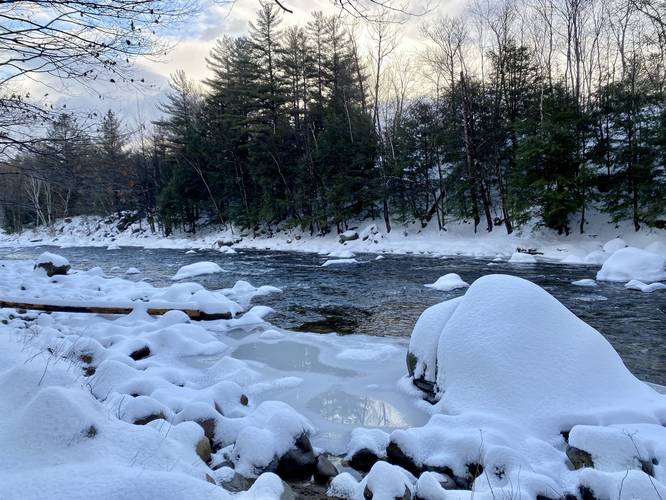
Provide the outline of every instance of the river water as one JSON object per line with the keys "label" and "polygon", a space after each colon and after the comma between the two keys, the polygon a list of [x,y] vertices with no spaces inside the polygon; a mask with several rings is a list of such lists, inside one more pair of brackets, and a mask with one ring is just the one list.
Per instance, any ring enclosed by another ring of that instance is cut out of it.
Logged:
{"label": "river water", "polygon": [[[172,283],[170,278],[181,266],[204,260],[216,262],[228,272],[191,279],[211,289],[231,287],[238,280],[246,280],[256,286],[271,285],[281,288],[284,293],[256,298],[257,303],[270,306],[277,312],[267,319],[274,325],[291,330],[348,334],[361,334],[408,337],[419,314],[428,306],[459,295],[465,291],[442,292],[423,287],[445,273],[456,272],[469,283],[484,274],[501,273],[521,276],[542,286],[582,319],[600,331],[612,344],[635,375],[646,381],[666,385],[666,292],[660,291],[650,294],[625,289],[621,283],[600,283],[594,288],[572,286],[571,281],[595,277],[597,268],[593,266],[564,266],[559,264],[513,265],[503,262],[457,257],[444,258],[410,255],[388,255],[376,261],[376,255],[364,254],[357,257],[361,264],[321,267],[326,258],[315,254],[253,250],[242,250],[233,255],[205,249],[189,255],[185,250],[128,248],[117,250],[78,247],[52,250],[69,259],[74,268],[86,269],[99,265],[109,274],[138,280],[143,278],[160,287]],[[48,248],[42,247],[16,249],[0,248],[0,258],[17,259],[32,259]],[[123,272],[131,266],[140,269],[143,274],[127,276]]]}

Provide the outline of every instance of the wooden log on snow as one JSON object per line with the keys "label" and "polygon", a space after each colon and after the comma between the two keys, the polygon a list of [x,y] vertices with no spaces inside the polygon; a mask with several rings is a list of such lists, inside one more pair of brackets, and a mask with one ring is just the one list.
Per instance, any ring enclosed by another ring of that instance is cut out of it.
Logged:
{"label": "wooden log on snow", "polygon": [[[21,309],[48,312],[84,313],[94,314],[117,315],[126,315],[131,313],[135,308],[129,307],[106,305],[84,305],[50,304],[40,303],[11,301],[0,299],[0,308],[4,308]],[[215,313],[207,313],[200,310],[187,308],[151,307],[145,311],[152,316],[158,316],[174,310],[183,311],[191,320],[228,320],[234,316],[229,312]]]}

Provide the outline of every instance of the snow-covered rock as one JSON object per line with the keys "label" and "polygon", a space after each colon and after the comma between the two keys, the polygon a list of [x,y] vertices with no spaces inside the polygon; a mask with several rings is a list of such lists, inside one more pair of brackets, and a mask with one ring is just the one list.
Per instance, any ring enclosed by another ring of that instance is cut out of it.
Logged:
{"label": "snow-covered rock", "polygon": [[624,240],[620,238],[616,238],[606,242],[603,246],[603,251],[608,254],[612,254],[619,250],[628,246]]}
{"label": "snow-covered rock", "polygon": [[639,280],[645,282],[656,282],[666,278],[666,258],[654,253],[644,250],[632,247],[626,247],[618,250],[614,253],[604,262],[602,267],[597,274],[597,280],[610,281],[622,281]]}
{"label": "snow-covered rock", "polygon": [[[666,398],[631,375],[615,351],[602,335],[579,319],[539,286],[517,277],[489,274],[475,281],[462,297],[438,304],[425,311],[417,323],[410,345],[410,353],[417,352],[419,356],[413,368],[414,375],[434,377],[440,399],[433,408],[436,413],[424,427],[392,431],[387,449],[388,459],[414,472],[426,469],[444,471],[459,484],[468,484],[482,498],[493,498],[507,492],[519,481],[526,497],[533,498],[551,491],[575,492],[581,484],[591,486],[597,498],[619,487],[627,469],[627,461],[614,458],[621,451],[612,444],[600,451],[611,468],[586,472],[584,477],[570,472],[559,434],[586,424],[600,430],[609,425],[640,430],[633,436],[637,443],[653,443],[666,416]],[[636,497],[650,497],[655,491],[647,475],[631,486]],[[666,448],[656,449],[645,444],[645,455],[659,462],[666,456]],[[470,464],[481,464],[485,471],[496,471],[484,477],[470,470]],[[658,480],[665,478],[654,470]],[[654,480],[659,490],[664,485]]]}
{"label": "snow-covered rock", "polygon": [[225,272],[218,264],[211,262],[204,261],[182,266],[172,278],[175,281],[203,275]]}
{"label": "snow-covered rock", "polygon": [[626,289],[637,290],[646,293],[650,293],[657,290],[661,290],[666,289],[666,284],[659,282],[648,284],[642,282],[638,280],[632,280],[624,285]]}
{"label": "snow-covered rock", "polygon": [[59,255],[48,252],[44,252],[39,256],[35,262],[35,268],[40,268],[45,270],[47,276],[51,277],[57,275],[66,275],[71,268],[69,262],[66,258]]}
{"label": "snow-covered rock", "polygon": [[141,272],[138,268],[134,267],[131,267],[126,270],[126,274],[131,275],[141,274]]}
{"label": "snow-covered rock", "polygon": [[511,256],[508,262],[512,264],[533,264],[537,263],[537,259],[532,255],[527,253],[521,252],[514,252]]}
{"label": "snow-covered rock", "polygon": [[458,274],[454,273],[449,273],[442,276],[436,280],[436,282],[430,284],[426,284],[425,286],[431,288],[441,291],[451,291],[456,289],[465,288],[469,286],[469,284],[462,280]]}
{"label": "snow-covered rock", "polygon": [[339,239],[340,243],[344,243],[350,241],[358,240],[359,238],[359,233],[353,230],[349,230],[344,232],[339,235]]}
{"label": "snow-covered rock", "polygon": [[360,262],[356,259],[352,258],[345,258],[343,259],[331,259],[327,260],[323,263],[321,267],[337,266],[344,265],[356,264]]}

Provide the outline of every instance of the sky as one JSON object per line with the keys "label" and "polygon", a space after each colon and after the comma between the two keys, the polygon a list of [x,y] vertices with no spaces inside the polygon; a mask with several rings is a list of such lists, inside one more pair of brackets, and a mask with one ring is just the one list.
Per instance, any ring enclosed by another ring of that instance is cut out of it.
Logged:
{"label": "sky", "polygon": [[[174,49],[158,61],[139,60],[136,65],[136,76],[145,80],[145,85],[139,88],[107,83],[96,84],[94,88],[84,88],[68,82],[51,82],[52,95],[58,95],[57,105],[66,104],[69,110],[102,114],[110,109],[118,113],[127,127],[134,128],[140,120],[147,124],[160,116],[159,105],[168,89],[169,76],[177,70],[183,70],[191,79],[202,80],[209,75],[205,59],[217,39],[225,35],[237,36],[247,32],[248,22],[254,18],[259,5],[259,0],[236,0],[232,3],[208,0],[201,11],[184,23],[170,29],[167,35]],[[441,15],[454,14],[459,11],[464,0],[431,0],[429,13],[425,16],[411,17],[400,28],[403,37],[402,46],[407,52],[416,51],[419,44],[419,25]],[[305,25],[313,11],[321,10],[326,13],[340,13],[340,9],[335,7],[332,0],[283,0],[283,4],[293,10],[293,14],[283,13],[283,25],[298,24]],[[416,12],[424,9],[426,0],[411,0],[409,8]]]}

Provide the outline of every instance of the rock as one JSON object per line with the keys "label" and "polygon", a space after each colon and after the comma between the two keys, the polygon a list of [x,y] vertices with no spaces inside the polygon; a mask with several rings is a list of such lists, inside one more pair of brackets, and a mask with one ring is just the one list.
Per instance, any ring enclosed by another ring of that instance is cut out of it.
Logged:
{"label": "rock", "polygon": [[208,474],[206,474],[205,477],[207,482],[211,483],[216,485],[217,484],[214,478]]}
{"label": "rock", "polygon": [[248,397],[244,394],[243,393],[240,397],[240,401],[241,405],[246,406],[248,406],[249,402]]}
{"label": "rock", "polygon": [[408,351],[406,357],[406,362],[408,370],[408,373],[410,377],[414,376],[414,372],[415,372],[418,360],[416,356],[411,352]]}
{"label": "rock", "polygon": [[231,238],[218,239],[216,243],[218,247],[222,247],[226,246],[228,247],[238,243],[242,241],[242,238],[235,237],[231,237]]}
{"label": "rock", "polygon": [[295,234],[294,239],[298,241],[299,240],[301,240],[301,235],[296,235]]}
{"label": "rock", "polygon": [[252,481],[237,473],[236,472],[230,480],[221,482],[221,486],[226,490],[233,493],[244,491],[248,490],[252,485]]}
{"label": "rock", "polygon": [[370,450],[366,448],[362,448],[353,454],[353,455],[349,461],[349,465],[354,469],[363,472],[368,472],[372,467],[380,458]]}
{"label": "rock", "polygon": [[215,436],[215,428],[216,424],[214,418],[209,418],[199,421],[195,422],[200,425],[204,431],[204,435],[213,443]]}
{"label": "rock", "polygon": [[340,243],[344,243],[348,241],[353,241],[359,239],[359,234],[355,231],[353,231],[349,230],[351,231],[346,231],[339,235],[339,241]]}
{"label": "rock", "polygon": [[301,480],[310,478],[315,471],[317,462],[311,443],[307,434],[303,432],[296,440],[293,447],[278,459],[276,471],[281,478],[287,480]]}
{"label": "rock", "polygon": [[35,265],[35,269],[37,268],[41,268],[45,270],[48,277],[52,277],[56,275],[66,275],[71,268],[70,264],[61,265],[57,265],[52,262],[42,262]]}
{"label": "rock", "polygon": [[155,420],[162,419],[166,420],[166,416],[164,414],[160,413],[156,413],[156,414],[147,415],[147,416],[134,420],[133,424],[138,425],[145,425]]}
{"label": "rock", "polygon": [[291,487],[285,482],[283,480],[282,484],[284,489],[282,493],[279,498],[279,500],[296,500],[296,496],[293,491]]}
{"label": "rock", "polygon": [[594,467],[592,456],[587,452],[583,450],[571,446],[567,446],[566,451],[567,456],[571,462],[575,469],[580,469],[586,467]]}
{"label": "rock", "polygon": [[204,435],[199,441],[196,446],[195,450],[197,454],[205,463],[209,463],[211,459],[211,444],[209,438]]}
{"label": "rock", "polygon": [[150,356],[151,352],[148,346],[145,346],[133,352],[129,355],[133,360],[138,361],[142,359],[144,359]]}
{"label": "rock", "polygon": [[338,471],[334,464],[323,454],[317,458],[317,462],[316,467],[314,473],[314,480],[319,484],[323,485],[327,485],[333,477],[335,477],[338,473]]}
{"label": "rock", "polygon": [[423,467],[416,464],[413,459],[404,453],[401,449],[394,441],[390,441],[386,449],[387,457],[387,461],[392,464],[397,465],[417,476],[423,471]]}
{"label": "rock", "polygon": [[[411,500],[412,498],[411,493],[407,487],[405,487],[404,494],[401,496],[394,497],[394,500]],[[369,500],[374,498],[372,491],[366,486],[364,490],[363,495],[365,499]],[[376,500],[390,500],[382,496]]]}

